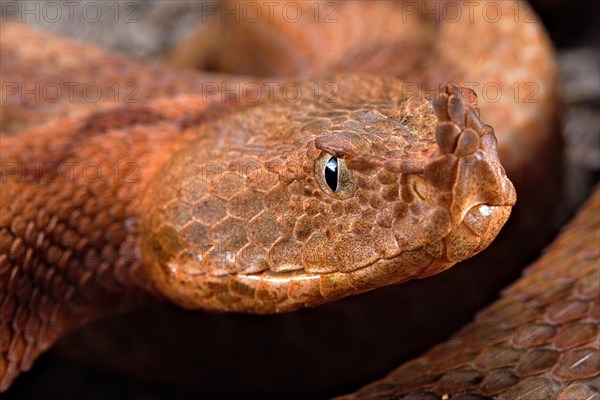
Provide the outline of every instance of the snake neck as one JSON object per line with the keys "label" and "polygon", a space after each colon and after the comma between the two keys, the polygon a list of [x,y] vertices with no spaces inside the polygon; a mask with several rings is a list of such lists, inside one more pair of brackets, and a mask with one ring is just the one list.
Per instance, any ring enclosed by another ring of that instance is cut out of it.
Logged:
{"label": "snake neck", "polygon": [[[176,137],[184,136],[183,132],[197,121],[203,122],[205,105],[182,100],[181,115],[165,115],[163,102],[159,101],[151,107],[129,107],[126,112],[119,108],[77,119],[65,118],[13,137],[3,137],[0,160],[2,164],[0,200],[0,367],[0,391],[5,390],[20,370],[28,370],[36,357],[66,333],[91,320],[149,300],[155,297],[139,268],[141,263],[139,222],[140,214],[139,204],[152,175],[161,164],[161,154],[167,154]],[[210,109],[212,116],[219,115],[214,109]]]}

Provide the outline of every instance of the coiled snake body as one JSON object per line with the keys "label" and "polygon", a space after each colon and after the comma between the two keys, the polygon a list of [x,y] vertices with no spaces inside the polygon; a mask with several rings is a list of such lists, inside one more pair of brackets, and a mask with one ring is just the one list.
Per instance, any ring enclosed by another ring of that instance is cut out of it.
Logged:
{"label": "coiled snake body", "polygon": [[[154,65],[143,65],[56,38],[45,38],[46,47],[33,53],[28,49],[41,35],[16,24],[2,25],[3,81],[13,83],[95,80],[104,89],[116,82],[135,82],[141,104],[114,106],[111,101],[85,102],[85,94],[77,87],[70,102],[30,101],[21,96],[5,96],[2,131],[20,133],[2,136],[1,250],[0,261],[0,324],[3,334],[0,362],[1,390],[6,390],[20,371],[29,369],[36,357],[57,338],[46,333],[53,330],[63,333],[96,317],[152,297],[166,298],[186,308],[263,313],[283,312],[326,302],[386,285],[435,274],[487,247],[508,218],[516,194],[500,163],[501,158],[512,175],[531,160],[551,171],[553,134],[555,75],[547,41],[537,25],[505,19],[492,26],[477,18],[452,25],[428,20],[418,13],[407,15],[397,3],[340,3],[340,23],[333,27],[316,23],[314,30],[336,43],[320,63],[314,60],[320,45],[297,49],[298,57],[281,57],[285,47],[273,49],[259,41],[277,31],[288,43],[296,44],[304,25],[291,26],[280,21],[262,27],[269,35],[248,36],[243,22],[216,34],[241,48],[257,40],[265,54],[250,53],[245,72],[272,74],[266,64],[282,74],[322,74],[326,78],[294,81],[295,100],[279,87],[271,92],[266,81],[250,84],[249,77],[234,80],[250,90],[241,97],[227,98],[223,76],[181,72]],[[501,88],[535,81],[537,103],[517,103],[505,96],[495,103],[479,103],[474,90],[452,84],[435,87],[436,81],[467,83],[469,74],[482,82],[489,78]],[[503,70],[515,64],[511,48],[493,44],[501,34],[523,42],[522,60],[509,77]],[[225,56],[209,46],[206,54],[225,71],[245,54],[228,46]],[[379,21],[380,30],[366,30],[353,41],[344,40],[366,13]],[[480,41],[459,57],[449,47],[475,32],[481,32]],[[356,394],[361,398],[396,391],[388,381]],[[490,117],[499,135],[498,144],[492,128],[479,120],[480,106],[483,120]],[[437,392],[457,393],[468,389],[448,386]],[[271,53],[291,62],[280,64],[269,60]],[[410,80],[430,82],[416,91]],[[537,171],[530,172],[529,183],[544,176]],[[406,54],[412,54],[404,63],[389,62]],[[18,93],[21,88],[5,85],[6,91]],[[207,90],[214,81],[221,90]],[[402,77],[405,81],[373,75]]]}

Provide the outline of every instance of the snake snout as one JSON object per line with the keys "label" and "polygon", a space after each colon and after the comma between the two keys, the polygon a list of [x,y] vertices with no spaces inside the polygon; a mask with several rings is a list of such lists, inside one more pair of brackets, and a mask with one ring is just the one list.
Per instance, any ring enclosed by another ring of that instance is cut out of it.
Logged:
{"label": "snake snout", "polygon": [[448,85],[432,103],[438,120],[435,135],[438,151],[432,155],[425,169],[425,177],[436,187],[444,191],[451,191],[452,197],[450,208],[453,224],[459,224],[470,210],[481,205],[489,207],[500,206],[510,207],[516,203],[516,196],[514,187],[507,177],[499,159],[497,141],[492,128],[480,121],[476,95],[471,89]]}
{"label": "snake snout", "polygon": [[487,247],[496,236],[508,218],[516,199],[515,189],[507,177],[499,159],[497,141],[492,128],[480,121],[475,93],[469,89],[448,85],[432,103],[438,122],[435,132],[437,150],[430,155],[423,170],[423,175],[438,194],[438,202],[445,205],[449,213],[451,227],[444,239],[448,261],[457,262],[473,255]]}
{"label": "snake snout", "polygon": [[491,128],[486,125],[482,130],[482,135],[478,140],[479,144],[478,149],[472,153],[458,159],[456,165],[457,178],[454,183],[452,190],[452,203],[450,208],[454,223],[459,223],[472,208],[482,205],[489,207],[500,206],[512,207],[516,201],[516,193],[513,185],[507,177],[503,168],[499,162],[497,155],[496,139]]}

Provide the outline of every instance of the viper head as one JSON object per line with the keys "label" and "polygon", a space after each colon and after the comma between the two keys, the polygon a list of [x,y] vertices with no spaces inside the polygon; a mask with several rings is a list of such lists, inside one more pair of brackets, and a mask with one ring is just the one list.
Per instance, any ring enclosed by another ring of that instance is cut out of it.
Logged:
{"label": "viper head", "polygon": [[150,187],[145,197],[144,249],[145,263],[159,290],[183,305],[259,312],[291,309],[409,279],[431,275],[481,251],[490,243],[506,220],[515,201],[514,190],[498,160],[494,130],[480,122],[473,92],[449,85],[434,96],[420,95],[364,99],[351,96],[341,97],[339,102],[276,102],[232,115],[204,127],[197,140],[173,156],[156,179],[162,184]]}

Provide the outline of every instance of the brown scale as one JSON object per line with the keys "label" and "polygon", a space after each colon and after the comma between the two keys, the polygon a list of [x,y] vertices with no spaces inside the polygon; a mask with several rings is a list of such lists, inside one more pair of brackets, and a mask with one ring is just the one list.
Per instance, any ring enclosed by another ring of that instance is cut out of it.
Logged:
{"label": "brown scale", "polygon": [[542,257],[525,270],[521,279],[505,289],[498,301],[479,313],[474,322],[466,326],[447,342],[435,347],[417,359],[407,362],[384,378],[340,399],[492,399],[553,399],[568,400],[597,398],[600,388],[599,309],[600,293],[598,289],[600,254],[598,247],[600,240],[600,187],[595,192],[574,219],[545,251]]}

